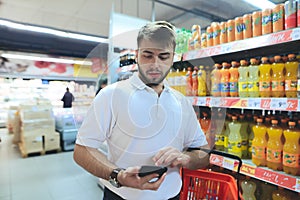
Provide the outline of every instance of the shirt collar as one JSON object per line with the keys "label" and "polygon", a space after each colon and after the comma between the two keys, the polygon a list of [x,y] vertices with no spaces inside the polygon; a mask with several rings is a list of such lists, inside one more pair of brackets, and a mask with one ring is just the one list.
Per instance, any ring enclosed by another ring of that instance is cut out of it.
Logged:
{"label": "shirt collar", "polygon": [[[139,73],[135,72],[130,79],[131,84],[138,89],[142,90],[147,88],[148,86],[142,81],[138,75],[138,74]],[[166,92],[170,91],[170,88],[166,80],[163,81],[164,87],[164,91],[168,91]]]}

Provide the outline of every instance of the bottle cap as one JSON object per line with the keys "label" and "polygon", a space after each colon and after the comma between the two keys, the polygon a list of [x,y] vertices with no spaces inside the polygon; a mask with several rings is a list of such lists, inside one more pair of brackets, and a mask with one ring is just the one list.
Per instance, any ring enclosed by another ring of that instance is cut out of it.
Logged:
{"label": "bottle cap", "polygon": [[295,122],[291,121],[287,124],[290,126],[295,126],[297,124]]}
{"label": "bottle cap", "polygon": [[271,123],[274,124],[278,124],[278,120],[272,120]]}
{"label": "bottle cap", "polygon": [[267,58],[269,57],[262,57],[261,60],[262,63],[267,63],[269,59]]}
{"label": "bottle cap", "polygon": [[250,61],[251,64],[254,65],[258,63],[257,59],[253,58],[251,58]]}
{"label": "bottle cap", "polygon": [[274,56],[275,63],[276,62],[282,61],[281,60],[281,56],[278,55]]}
{"label": "bottle cap", "polygon": [[241,66],[247,66],[248,64],[246,60],[241,60],[240,63]]}
{"label": "bottle cap", "polygon": [[257,120],[258,123],[262,123],[263,121],[263,119],[259,118]]}
{"label": "bottle cap", "polygon": [[237,116],[232,116],[232,120],[237,120]]}

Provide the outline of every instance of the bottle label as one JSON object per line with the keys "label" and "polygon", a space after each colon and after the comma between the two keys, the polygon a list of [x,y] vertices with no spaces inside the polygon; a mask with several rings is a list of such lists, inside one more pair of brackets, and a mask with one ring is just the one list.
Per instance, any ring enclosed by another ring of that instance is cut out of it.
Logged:
{"label": "bottle label", "polygon": [[259,84],[259,91],[263,92],[266,91],[271,91],[270,88],[271,90],[271,86],[270,82],[264,81],[260,81]]}
{"label": "bottle label", "polygon": [[224,139],[223,135],[216,135],[215,138],[215,145],[220,146],[224,146]]}
{"label": "bottle label", "polygon": [[228,136],[224,136],[224,147],[227,148],[228,148]]}
{"label": "bottle label", "polygon": [[220,92],[220,87],[219,89],[220,84],[218,83],[213,83],[212,86],[212,92]]}
{"label": "bottle label", "polygon": [[283,152],[283,165],[289,167],[297,168],[299,167],[300,157],[299,157],[300,155],[298,154],[293,154],[285,152]]}
{"label": "bottle label", "polygon": [[265,26],[269,24],[270,23],[272,23],[272,15],[266,15],[262,17],[262,26]]}
{"label": "bottle label", "polygon": [[298,93],[300,90],[300,79],[298,79],[297,83],[298,81],[297,88]]}
{"label": "bottle label", "polygon": [[293,80],[285,80],[285,91],[297,91],[297,81]]}
{"label": "bottle label", "polygon": [[255,81],[253,82],[248,82],[248,91],[251,92],[259,91],[259,82]]}
{"label": "bottle label", "polygon": [[257,146],[252,146],[252,158],[262,159],[266,159],[266,149],[265,147]]}
{"label": "bottle label", "polygon": [[242,140],[241,147],[242,151],[247,151],[248,149],[248,140]]}
{"label": "bottle label", "polygon": [[282,151],[277,149],[272,149],[268,148],[267,151],[267,161],[275,163],[281,163],[282,161]]}
{"label": "bottle label", "polygon": [[284,81],[272,81],[272,91],[284,91]]}
{"label": "bottle label", "polygon": [[248,82],[239,82],[238,86],[239,90],[239,92],[247,92],[248,90],[247,91],[248,86]]}
{"label": "bottle label", "polygon": [[227,82],[219,84],[221,85],[221,92],[229,92],[230,86],[229,88],[229,83],[225,83]]}
{"label": "bottle label", "polygon": [[249,138],[248,148],[248,152],[251,153],[252,151],[252,141],[254,140],[250,139]]}
{"label": "bottle label", "polygon": [[229,88],[230,92],[238,92],[238,82],[230,82],[229,84]]}
{"label": "bottle label", "polygon": [[241,142],[232,142],[228,141],[228,152],[231,153],[237,154],[241,154],[242,150],[241,146],[242,148]]}

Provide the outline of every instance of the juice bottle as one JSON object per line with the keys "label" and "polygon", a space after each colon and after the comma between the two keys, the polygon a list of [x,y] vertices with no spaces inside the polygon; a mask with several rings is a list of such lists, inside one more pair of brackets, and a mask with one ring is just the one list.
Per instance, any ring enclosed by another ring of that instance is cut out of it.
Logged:
{"label": "juice bottle", "polygon": [[250,178],[245,178],[247,179],[241,182],[241,187],[243,192],[242,193],[243,198],[246,200],[256,200],[255,193],[256,187],[257,187],[255,183],[252,181],[248,179]]}
{"label": "juice bottle", "polygon": [[182,71],[180,71],[180,75],[178,76],[180,76],[180,80],[179,91],[184,95],[186,95],[187,79],[186,81],[186,70],[184,67]]}
{"label": "juice bottle", "polygon": [[238,86],[239,88],[239,96],[242,97],[248,97],[248,68],[247,61],[245,60],[241,60],[240,63],[240,67],[238,68],[239,76]]}
{"label": "juice bottle", "polygon": [[257,116],[256,115],[252,116],[251,113],[249,116],[247,113],[247,119],[249,122],[248,127],[249,125],[248,134],[248,157],[251,158],[252,156],[252,145],[254,137],[253,127],[256,125]]}
{"label": "juice bottle", "polygon": [[173,88],[178,91],[179,91],[180,87],[180,78],[181,80],[179,69],[176,69],[176,72],[174,74],[174,87]]}
{"label": "juice bottle", "polygon": [[262,12],[260,11],[256,11],[252,13],[252,33],[253,37],[260,36],[262,35]]}
{"label": "juice bottle", "polygon": [[207,34],[206,33],[202,33],[201,36],[201,48],[203,48],[207,47]]}
{"label": "juice bottle", "polygon": [[273,31],[274,33],[280,31],[284,30],[284,6],[283,4],[279,4],[275,6],[272,10],[272,21]]}
{"label": "juice bottle", "polygon": [[239,116],[240,120],[241,128],[240,133],[242,140],[241,146],[242,154],[242,158],[247,158],[248,156],[248,138],[249,140],[248,135],[248,123],[245,119],[245,115],[243,114],[242,114]]}
{"label": "juice bottle", "polygon": [[248,87],[248,91],[249,97],[259,97],[259,69],[258,62],[255,58],[251,58],[250,61],[249,70]]}
{"label": "juice bottle", "polygon": [[299,143],[300,135],[300,131],[296,129],[295,128],[296,123],[291,121],[287,124],[289,124],[289,128],[285,130],[284,131],[285,142],[283,148],[283,168],[284,172],[289,174],[296,175],[300,175],[300,169],[299,165],[300,161],[300,147]]}
{"label": "juice bottle", "polygon": [[272,193],[277,189],[276,186],[265,182],[261,182],[261,193],[259,197],[260,199],[265,200],[272,200]]}
{"label": "juice bottle", "polygon": [[220,80],[221,88],[221,95],[222,97],[226,97],[230,96],[230,84],[229,86],[230,78],[230,70],[229,72],[230,65],[228,63],[224,62],[222,64],[221,75],[222,73],[221,78],[221,82]]}
{"label": "juice bottle", "polygon": [[220,84],[221,76],[221,71],[220,71],[222,67],[221,65],[216,63],[214,67],[214,69],[211,74],[211,85],[212,89],[211,90],[212,96],[215,96],[216,97],[220,96],[221,92]]}
{"label": "juice bottle", "polygon": [[192,79],[192,68],[190,67],[188,67],[188,70],[186,74],[186,96],[192,96],[193,92],[192,94],[192,87],[193,89],[192,84],[193,84]]}
{"label": "juice bottle", "polygon": [[206,78],[206,84],[207,88],[206,95],[209,96],[211,95],[211,75],[210,77],[211,73],[211,67],[209,66],[205,66]]}
{"label": "juice bottle", "polygon": [[170,68],[169,74],[168,72],[167,79],[168,83],[171,88],[174,88],[175,82],[174,75],[175,77],[175,73],[172,68],[171,70]]}
{"label": "juice bottle", "polygon": [[292,200],[292,199],[287,191],[280,187],[278,187],[278,190],[273,191],[272,194],[272,200]]}
{"label": "juice bottle", "polygon": [[230,42],[235,41],[235,21],[233,20],[228,20],[227,23],[227,41]]}
{"label": "juice bottle", "polygon": [[231,122],[232,118],[232,114],[228,113],[226,113],[225,126],[225,131],[223,137],[224,135],[224,151],[228,152],[228,138],[230,133],[229,124]]}
{"label": "juice bottle", "polygon": [[202,118],[199,119],[201,120],[199,120],[201,128],[205,135],[206,135],[209,129],[210,125],[210,120],[208,116],[208,113],[206,112],[202,112]]}
{"label": "juice bottle", "polygon": [[267,145],[267,167],[274,170],[281,170],[283,169],[282,162],[282,157],[283,145],[281,141],[282,139],[282,130],[281,128],[277,126],[278,122],[277,120],[273,120],[271,121],[272,125],[267,131],[269,138]]}
{"label": "juice bottle", "polygon": [[285,79],[285,91],[286,97],[290,97],[294,98],[297,97],[297,76],[298,66],[299,64],[294,54],[289,54],[288,56],[288,60],[285,65],[286,72]]}
{"label": "juice bottle", "polygon": [[199,66],[198,75],[198,96],[206,96],[206,87],[207,89],[206,82],[206,71],[204,70],[204,66],[200,65],[202,66]]}
{"label": "juice bottle", "polygon": [[271,77],[270,73],[271,69],[271,65],[268,62],[268,58],[266,57],[262,57],[261,59],[261,63],[259,67],[260,75],[259,87],[259,91],[260,97],[270,97],[271,95]]}
{"label": "juice bottle", "polygon": [[220,43],[220,34],[221,30],[218,22],[212,22],[211,25],[213,32],[213,43],[214,47],[215,45],[219,45]]}
{"label": "juice bottle", "polygon": [[272,88],[271,89],[271,93],[272,97],[283,97],[284,95],[284,78],[283,71],[285,66],[283,62],[282,61],[281,56],[275,56],[274,58],[275,62],[273,63],[271,68],[273,73],[272,74],[272,79],[271,77],[272,82],[271,84]]}
{"label": "juice bottle", "polygon": [[290,1],[285,1],[285,6],[284,4],[285,10],[285,29],[295,28],[297,25],[297,2],[294,0],[288,0]]}
{"label": "juice bottle", "polygon": [[272,9],[267,8],[262,11],[262,35],[271,33],[273,32],[272,27]]}
{"label": "juice bottle", "polygon": [[220,25],[220,31],[221,29],[220,36],[220,44],[228,43],[227,42],[227,31],[226,22],[221,22]]}
{"label": "juice bottle", "polygon": [[228,138],[228,153],[238,156],[241,158],[242,156],[242,151],[241,147],[242,139],[241,134],[240,136],[241,125],[237,120],[237,116],[232,116],[232,122],[228,124],[230,132]]}
{"label": "juice bottle", "polygon": [[244,28],[243,19],[242,17],[236,17],[235,20],[235,40],[243,40],[243,32]]}
{"label": "juice bottle", "polygon": [[216,150],[220,150],[223,151],[224,149],[224,140],[225,124],[225,116],[222,112],[218,112],[217,118],[215,122],[216,122],[216,126],[215,141],[215,148]]}
{"label": "juice bottle", "polygon": [[194,69],[192,75],[192,96],[198,96],[198,67],[194,67]]}
{"label": "juice bottle", "polygon": [[230,74],[229,85],[229,93],[231,97],[237,97],[238,95],[238,84],[239,74],[238,69],[239,65],[236,61],[232,61],[232,65],[230,69],[229,70]]}
{"label": "juice bottle", "polygon": [[252,162],[257,166],[266,166],[266,157],[267,139],[266,141],[267,127],[262,123],[263,121],[263,119],[259,118],[257,119],[257,123],[253,128],[254,137],[252,143]]}
{"label": "juice bottle", "polygon": [[211,26],[208,26],[206,30],[206,34],[207,38],[206,36],[206,41],[207,47],[213,46],[213,30]]}
{"label": "juice bottle", "polygon": [[250,14],[245,14],[243,17],[243,27],[244,25],[243,34],[243,39],[250,38],[252,37],[252,15]]}

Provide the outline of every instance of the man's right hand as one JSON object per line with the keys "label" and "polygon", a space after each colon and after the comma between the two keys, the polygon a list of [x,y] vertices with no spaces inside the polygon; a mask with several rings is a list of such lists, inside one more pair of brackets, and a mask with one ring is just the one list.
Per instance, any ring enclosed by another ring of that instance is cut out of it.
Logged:
{"label": "man's right hand", "polygon": [[120,171],[117,178],[120,184],[123,186],[135,188],[143,190],[157,190],[160,186],[163,181],[164,181],[166,174],[166,173],[159,179],[154,182],[150,181],[153,179],[158,177],[160,175],[156,174],[151,174],[143,177],[139,177],[138,175],[140,168],[141,167],[130,167],[125,170]]}

